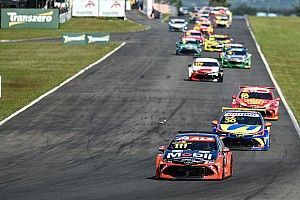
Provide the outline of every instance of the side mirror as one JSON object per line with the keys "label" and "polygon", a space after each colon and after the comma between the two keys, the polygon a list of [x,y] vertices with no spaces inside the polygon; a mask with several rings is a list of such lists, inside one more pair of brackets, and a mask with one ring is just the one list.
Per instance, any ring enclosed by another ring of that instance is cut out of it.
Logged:
{"label": "side mirror", "polygon": [[231,150],[227,147],[224,147],[222,150],[222,152],[229,152]]}
{"label": "side mirror", "polygon": [[212,123],[213,125],[217,126],[218,124],[218,120],[213,120]]}
{"label": "side mirror", "polygon": [[265,125],[266,127],[270,127],[272,124],[270,122],[266,122]]}
{"label": "side mirror", "polygon": [[277,101],[281,101],[281,99],[279,98],[274,99]]}
{"label": "side mirror", "polygon": [[232,99],[236,99],[236,96],[234,95],[233,94]]}
{"label": "side mirror", "polygon": [[166,147],[164,146],[160,146],[159,149],[160,152],[164,153],[166,149]]}

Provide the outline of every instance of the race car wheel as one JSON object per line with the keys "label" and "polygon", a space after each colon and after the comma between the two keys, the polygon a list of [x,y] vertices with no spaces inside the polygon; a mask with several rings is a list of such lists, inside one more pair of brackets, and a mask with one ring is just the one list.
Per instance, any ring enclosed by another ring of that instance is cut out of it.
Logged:
{"label": "race car wheel", "polygon": [[223,164],[222,169],[223,167],[222,172],[222,181],[225,177],[225,166],[226,168],[225,163],[225,156],[223,159]]}
{"label": "race car wheel", "polygon": [[233,173],[233,159],[231,154],[230,168],[230,176],[228,177],[231,177]]}
{"label": "race car wheel", "polygon": [[223,76],[221,75],[219,75],[218,82],[223,82]]}

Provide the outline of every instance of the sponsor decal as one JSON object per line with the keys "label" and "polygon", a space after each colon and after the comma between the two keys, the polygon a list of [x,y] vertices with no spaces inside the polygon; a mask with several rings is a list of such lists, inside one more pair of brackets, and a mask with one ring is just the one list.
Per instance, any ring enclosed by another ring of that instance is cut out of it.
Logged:
{"label": "sponsor decal", "polygon": [[35,23],[39,23],[52,22],[53,18],[53,11],[49,11],[51,12],[47,12],[35,15],[19,15],[15,12],[7,12],[7,16],[8,15],[10,20],[9,25],[9,27],[19,24],[27,23],[28,22]]}
{"label": "sponsor decal", "polygon": [[92,8],[90,7],[95,7],[96,6],[94,2],[91,0],[89,0],[87,4],[85,5],[85,9],[87,7]]}
{"label": "sponsor decal", "polygon": [[75,42],[84,41],[86,40],[86,36],[84,33],[83,35],[75,36],[69,36],[67,35],[63,36],[64,42],[64,43]]}
{"label": "sponsor decal", "polygon": [[194,154],[190,153],[185,153],[177,152],[173,153],[175,152],[171,152],[167,154],[167,157],[168,159],[173,158],[173,159],[187,157],[193,157],[197,159],[211,160],[212,159],[212,155],[213,154],[204,152],[192,153]]}
{"label": "sponsor decal", "polygon": [[234,112],[236,113],[225,113],[224,117],[225,116],[233,116],[231,117],[236,116],[244,116],[255,117],[259,117],[259,114],[255,113],[238,113]]}
{"label": "sponsor decal", "polygon": [[118,8],[116,7],[121,7],[121,5],[118,1],[114,1],[111,7],[111,8],[115,7]]}
{"label": "sponsor decal", "polygon": [[46,10],[38,9],[13,9],[9,8],[11,9],[1,9],[1,27],[4,28],[53,28],[58,28],[59,26],[59,16],[58,9],[44,9]]}

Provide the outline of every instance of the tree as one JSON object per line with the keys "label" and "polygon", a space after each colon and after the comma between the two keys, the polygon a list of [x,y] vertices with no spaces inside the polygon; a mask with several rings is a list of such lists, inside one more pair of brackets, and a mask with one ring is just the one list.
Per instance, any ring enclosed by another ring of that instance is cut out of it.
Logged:
{"label": "tree", "polygon": [[212,6],[221,6],[228,7],[229,5],[227,2],[227,0],[209,0],[209,5]]}

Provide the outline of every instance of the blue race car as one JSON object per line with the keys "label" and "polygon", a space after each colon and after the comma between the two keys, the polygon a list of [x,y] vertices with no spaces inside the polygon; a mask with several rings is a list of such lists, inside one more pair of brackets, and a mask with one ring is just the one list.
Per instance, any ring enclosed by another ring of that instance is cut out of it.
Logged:
{"label": "blue race car", "polygon": [[268,150],[270,146],[270,140],[269,136],[271,123],[265,123],[263,118],[260,112],[250,109],[227,108],[223,108],[223,110],[228,110],[224,112],[219,120],[215,120],[212,122],[215,126],[211,132],[218,134],[226,146],[231,149],[240,150]]}

